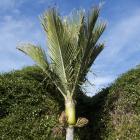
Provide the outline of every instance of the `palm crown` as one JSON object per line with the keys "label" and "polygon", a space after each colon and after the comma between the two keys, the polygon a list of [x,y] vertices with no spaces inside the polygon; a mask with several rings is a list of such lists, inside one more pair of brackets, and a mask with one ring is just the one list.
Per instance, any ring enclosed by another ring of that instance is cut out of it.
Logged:
{"label": "palm crown", "polygon": [[89,70],[94,61],[104,47],[104,43],[98,43],[98,40],[102,34],[105,29],[106,25],[105,23],[98,23],[97,21],[99,14],[100,10],[97,6],[90,11],[90,13],[86,16],[85,12],[81,11],[76,11],[72,13],[69,17],[65,17],[62,19],[58,13],[54,8],[47,11],[41,18],[41,22],[44,29],[47,35],[48,49],[48,53],[49,59],[47,59],[45,51],[41,47],[30,44],[25,44],[17,48],[31,57],[43,70],[54,83],[64,97],[70,96],[72,97],[75,93],[78,86],[82,85]]}
{"label": "palm crown", "polygon": [[74,127],[82,127],[89,121],[85,118],[78,118],[76,123],[76,116],[75,101],[74,96],[80,86],[85,82],[87,73],[89,72],[90,68],[97,57],[104,48],[104,44],[99,42],[98,40],[102,34],[106,27],[105,23],[98,23],[98,18],[100,10],[97,6],[91,10],[87,17],[85,12],[81,11],[75,11],[68,17],[61,18],[56,9],[49,9],[41,18],[41,22],[44,29],[47,35],[48,49],[47,53],[48,57],[46,55],[45,51],[41,47],[30,44],[26,44],[18,47],[18,49],[31,57],[43,70],[55,85],[58,89],[65,99],[65,111],[62,116],[64,117],[64,124],[66,123],[68,127],[66,133],[66,140],[73,140],[74,136],[73,137]]}

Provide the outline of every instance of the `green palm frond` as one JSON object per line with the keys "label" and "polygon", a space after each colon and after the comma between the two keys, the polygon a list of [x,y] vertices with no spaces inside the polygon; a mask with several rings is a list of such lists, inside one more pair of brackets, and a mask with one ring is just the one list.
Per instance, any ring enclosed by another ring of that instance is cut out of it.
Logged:
{"label": "green palm frond", "polygon": [[89,42],[92,35],[93,30],[95,26],[100,13],[100,8],[98,7],[94,7],[90,12],[87,18],[88,21],[87,22],[88,38]]}
{"label": "green palm frond", "polygon": [[24,44],[22,45],[16,48],[32,58],[37,64],[37,65],[43,69],[45,71],[49,68],[49,64],[47,60],[47,58],[45,52],[41,47],[30,44]]}
{"label": "green palm frond", "polygon": [[67,26],[67,32],[68,30],[70,34],[69,34],[74,40],[74,38],[77,39],[78,37],[79,31],[81,27],[81,24],[83,20],[84,14],[85,14],[83,10],[78,10],[80,11],[74,10],[73,10],[69,16],[64,18],[66,19],[64,20],[67,25],[66,28]]}
{"label": "green palm frond", "polygon": [[33,45],[29,44],[19,48],[23,52],[31,57],[42,69],[48,73],[51,79],[52,79],[56,86],[64,96],[68,95],[72,96],[75,92],[78,86],[84,82],[85,78],[96,58],[104,48],[104,44],[99,43],[99,39],[105,29],[106,25],[105,23],[98,23],[98,19],[100,11],[99,7],[94,7],[90,13],[86,15],[86,13],[82,11],[75,11],[68,17],[61,18],[61,17],[55,9],[49,9],[41,18],[41,22],[44,29],[47,35],[48,50],[47,54],[50,59],[49,63],[48,63],[45,52],[40,47],[36,47]]}
{"label": "green palm frond", "polygon": [[85,76],[88,72],[91,66],[94,62],[96,58],[100,53],[103,49],[104,48],[104,44],[97,44],[98,41],[103,32],[104,32],[106,25],[105,23],[101,23],[97,25],[94,29],[92,33],[92,35],[90,41],[86,47],[84,54],[84,56],[82,62],[82,66],[83,66],[82,70],[83,72],[81,74],[83,78],[80,78],[82,82],[83,80],[84,82],[84,78]]}
{"label": "green palm frond", "polygon": [[58,89],[62,94],[65,98],[65,93],[66,93],[64,88],[63,87],[62,83],[61,83],[59,78],[55,73],[54,74],[50,68],[50,65],[47,59],[45,52],[41,47],[30,44],[25,44],[16,48],[21,51],[33,59],[39,67],[43,69],[43,71],[47,74],[48,78],[50,78],[53,84],[54,83]]}
{"label": "green palm frond", "polygon": [[71,84],[71,75],[73,71],[73,69],[71,65],[72,61],[74,58],[76,54],[76,49],[75,45],[77,40],[74,38],[73,37],[71,33],[71,28],[69,28],[68,23],[62,21],[58,14],[57,14],[56,10],[52,9],[54,10],[50,10],[43,16],[42,20],[42,24],[44,28],[47,33],[48,42],[49,54],[50,57],[52,61],[53,66],[53,70],[59,77],[66,91],[67,91],[71,90],[69,85]]}
{"label": "green palm frond", "polygon": [[87,74],[90,69],[91,66],[104,47],[104,45],[102,44],[97,44],[98,41],[103,32],[104,32],[106,25],[105,23],[98,23],[97,20],[99,15],[100,9],[97,7],[96,7],[92,9],[90,14],[89,14],[87,18],[84,14],[83,20],[81,23],[81,27],[79,32],[78,47],[80,48],[80,52],[77,58],[78,61],[75,63],[76,67],[78,66],[78,68],[75,69],[75,75],[76,79],[73,81],[75,81],[73,91],[74,93],[75,91],[79,85],[83,84],[84,81]]}
{"label": "green palm frond", "polygon": [[92,34],[90,42],[90,45],[88,46],[92,45],[92,46],[96,45],[96,44],[100,37],[103,33],[106,27],[106,23],[102,22],[104,23],[98,23],[98,24],[93,31]]}
{"label": "green palm frond", "polygon": [[89,71],[96,58],[104,48],[104,44],[100,44],[96,45],[96,46],[91,48],[89,54],[88,55],[83,62],[83,67],[81,73],[80,80],[78,81],[84,82],[87,74]]}

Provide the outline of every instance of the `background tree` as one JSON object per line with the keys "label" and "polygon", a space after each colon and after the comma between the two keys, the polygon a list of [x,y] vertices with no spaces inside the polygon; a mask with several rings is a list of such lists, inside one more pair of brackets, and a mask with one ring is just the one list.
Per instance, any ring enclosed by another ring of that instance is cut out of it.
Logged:
{"label": "background tree", "polygon": [[74,11],[70,16],[66,17],[66,16],[62,18],[59,14],[55,8],[49,9],[41,18],[41,22],[45,32],[47,35],[48,58],[45,52],[41,47],[35,45],[29,44],[25,44],[17,48],[31,57],[43,70],[55,85],[58,89],[64,98],[65,102],[65,110],[62,114],[62,118],[59,122],[64,123],[67,128],[66,135],[66,140],[73,140],[74,135],[74,127],[82,127],[89,121],[85,118],[80,118],[76,119],[76,111],[75,107],[76,103],[75,98],[77,91],[86,80],[86,76],[96,58],[104,48],[104,44],[98,42],[98,40],[102,34],[105,29],[106,24],[101,22],[96,22],[99,16],[100,8],[95,6],[87,15],[84,11]]}

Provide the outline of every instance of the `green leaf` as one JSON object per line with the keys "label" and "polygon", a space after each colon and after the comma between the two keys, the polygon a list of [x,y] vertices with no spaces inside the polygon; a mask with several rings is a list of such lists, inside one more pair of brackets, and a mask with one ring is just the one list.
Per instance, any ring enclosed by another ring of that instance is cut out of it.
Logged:
{"label": "green leaf", "polygon": [[36,45],[29,44],[25,44],[19,47],[16,48],[21,51],[30,57],[36,62],[38,66],[42,68],[44,71],[48,69],[49,67],[49,63],[48,63],[46,55],[44,50],[40,47],[34,46]]}
{"label": "green leaf", "polygon": [[99,39],[105,29],[106,25],[103,23],[98,23],[98,19],[100,11],[100,8],[96,7],[91,10],[89,14],[87,14],[81,10],[79,11],[74,11],[68,16],[62,18],[59,14],[56,9],[53,8],[48,10],[41,18],[41,22],[45,32],[47,34],[47,38],[48,56],[50,61],[48,63],[45,52],[39,47],[33,46],[35,45],[28,44],[19,48],[23,52],[31,57],[44,71],[48,73],[49,76],[63,95],[73,96],[78,88],[82,85],[86,78],[87,73],[94,62],[96,58],[104,48],[104,44],[99,44]]}
{"label": "green leaf", "polygon": [[47,34],[48,43],[49,55],[52,61],[53,66],[53,70],[59,78],[63,84],[65,91],[69,91],[71,90],[69,85],[71,84],[71,75],[73,71],[73,67],[71,65],[76,53],[76,46],[75,48],[76,42],[77,44],[75,37],[74,39],[71,33],[72,33],[72,27],[71,29],[67,22],[63,22],[57,12],[53,8],[46,13],[44,15],[42,18],[42,24]]}
{"label": "green leaf", "polygon": [[16,48],[21,51],[30,57],[36,62],[38,66],[42,68],[43,70],[52,81],[56,86],[58,89],[62,94],[64,97],[65,92],[64,88],[61,82],[60,81],[59,77],[54,73],[53,72],[50,67],[49,62],[48,63],[47,58],[45,52],[42,48],[35,46],[31,44],[25,44],[19,47]]}

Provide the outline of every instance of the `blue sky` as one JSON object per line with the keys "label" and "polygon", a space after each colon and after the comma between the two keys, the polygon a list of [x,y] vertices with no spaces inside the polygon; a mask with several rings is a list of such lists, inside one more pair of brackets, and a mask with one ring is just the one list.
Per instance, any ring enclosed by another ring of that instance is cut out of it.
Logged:
{"label": "blue sky", "polygon": [[[96,76],[89,74],[89,80],[96,86],[88,86],[88,91],[94,93],[98,90],[106,86],[115,80],[119,75],[140,64],[140,0],[106,0],[103,1],[104,5],[101,12],[100,19],[107,21],[107,28],[101,39],[104,43],[105,41],[106,47],[101,54],[97,59],[94,64],[92,68]],[[102,1],[94,0],[35,0],[1,0],[0,5],[0,36],[0,72],[5,72],[10,71],[16,69],[20,69],[25,66],[35,64],[32,60],[17,50],[16,51],[16,46],[21,43],[26,42],[30,42],[41,45],[44,49],[46,45],[45,35],[43,31],[38,17],[49,7],[54,5],[57,6],[62,15],[68,15],[72,9],[84,8],[86,10],[90,9],[93,6]]]}

